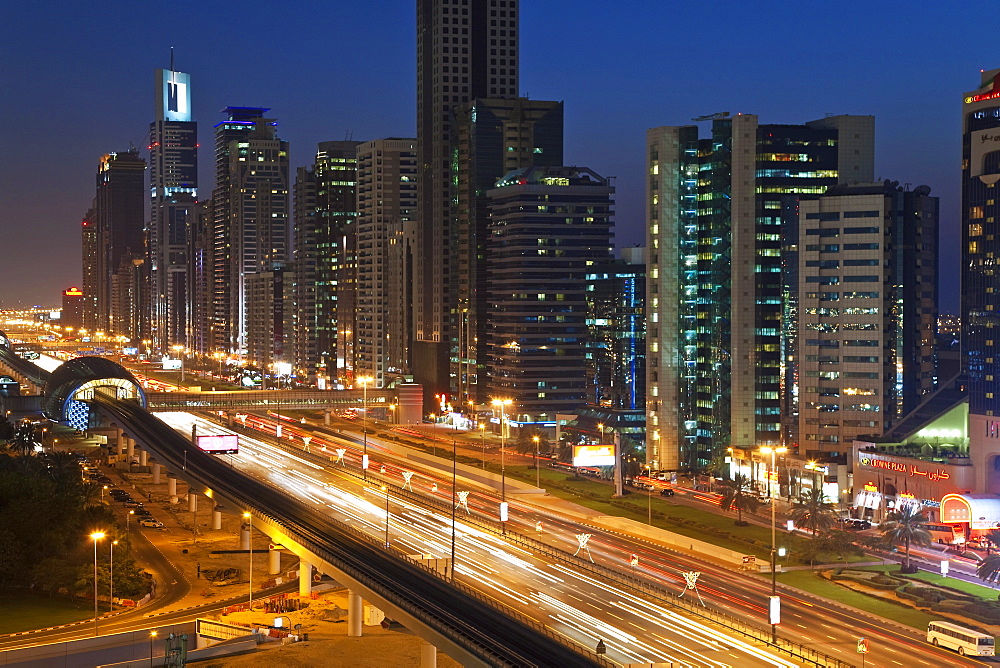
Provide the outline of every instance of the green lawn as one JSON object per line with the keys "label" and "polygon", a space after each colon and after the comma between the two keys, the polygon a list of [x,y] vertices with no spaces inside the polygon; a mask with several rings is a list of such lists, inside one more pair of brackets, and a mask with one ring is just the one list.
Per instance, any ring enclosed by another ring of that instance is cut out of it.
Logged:
{"label": "green lawn", "polygon": [[59,598],[52,598],[30,595],[1,595],[0,600],[0,609],[4,610],[0,618],[0,634],[6,634],[61,625],[93,617],[93,609],[82,602],[73,602]]}
{"label": "green lawn", "polygon": [[[908,574],[902,579],[918,580],[927,584],[946,587],[988,600],[997,600],[999,593],[997,589],[954,578],[946,577],[939,574],[921,570],[915,574]],[[894,564],[890,565],[861,568],[857,570],[878,571],[886,572],[891,575],[898,575],[899,565]]]}
{"label": "green lawn", "polygon": [[926,630],[928,622],[940,618],[940,616],[882,600],[844,587],[822,578],[814,571],[804,570],[779,573],[776,578],[784,583],[851,606],[875,615],[891,619],[920,630]]}

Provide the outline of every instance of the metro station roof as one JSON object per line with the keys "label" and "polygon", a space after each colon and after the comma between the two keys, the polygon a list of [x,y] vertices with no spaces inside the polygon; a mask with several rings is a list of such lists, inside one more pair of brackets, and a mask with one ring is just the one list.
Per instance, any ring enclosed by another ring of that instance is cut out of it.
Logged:
{"label": "metro station roof", "polygon": [[117,363],[106,358],[94,356],[84,356],[69,360],[53,370],[43,391],[42,408],[43,414],[49,419],[61,422],[65,420],[69,403],[82,388],[115,387],[122,388],[135,397],[144,408],[146,404],[146,398],[139,382],[129,371]]}

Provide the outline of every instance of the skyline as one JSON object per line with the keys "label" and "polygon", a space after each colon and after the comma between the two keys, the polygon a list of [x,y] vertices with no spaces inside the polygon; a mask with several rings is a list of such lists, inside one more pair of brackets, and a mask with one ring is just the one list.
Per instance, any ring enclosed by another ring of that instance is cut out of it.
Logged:
{"label": "skyline", "polygon": [[[610,14],[595,2],[585,1],[572,14],[545,3],[521,4],[521,95],[566,102],[566,164],[584,166],[616,178],[616,247],[644,242],[643,145],[647,127],[690,124],[690,118],[720,111],[756,113],[763,123],[800,123],[832,114],[870,114],[876,117],[876,176],[915,185],[926,184],[942,199],[941,311],[957,312],[958,227],[961,95],[978,85],[978,71],[998,64],[975,46],[990,37],[977,4],[948,12],[918,11],[930,3],[911,3],[889,22],[859,21],[848,13],[810,24],[801,4],[778,3],[766,18],[735,2],[707,7],[656,8]],[[290,143],[291,169],[312,163],[317,142],[346,138],[367,140],[415,134],[415,9],[411,2],[399,0],[373,7],[303,8],[296,16],[253,11],[264,3],[246,4],[238,22],[222,7],[198,8],[198,20],[186,34],[149,32],[149,13],[117,1],[96,8],[62,7],[59,24],[50,24],[44,6],[23,6],[7,13],[26,29],[9,36],[5,50],[8,83],[3,106],[10,131],[3,141],[9,158],[0,168],[7,248],[0,269],[0,307],[58,303],[61,291],[80,282],[80,222],[94,194],[94,177],[100,155],[137,145],[145,159],[149,123],[153,118],[153,70],[169,66],[170,46],[175,47],[176,69],[191,74],[194,114],[205,147],[225,105],[267,105],[279,122],[279,135]],[[201,198],[210,197],[211,151],[201,150]],[[195,11],[193,3],[177,3],[176,16]],[[693,27],[678,36],[668,30],[673,25]],[[279,38],[260,40],[265,30],[276,30]],[[934,26],[934,38],[906,39],[911,35],[922,36]],[[728,17],[710,30],[712,18]]]}

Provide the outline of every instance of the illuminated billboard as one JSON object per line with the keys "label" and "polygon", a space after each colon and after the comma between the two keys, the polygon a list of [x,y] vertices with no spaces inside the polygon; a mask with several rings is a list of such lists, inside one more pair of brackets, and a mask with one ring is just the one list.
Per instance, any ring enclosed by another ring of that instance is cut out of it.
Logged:
{"label": "illuminated billboard", "polygon": [[162,360],[162,366],[163,370],[178,370],[182,368],[182,359],[172,359],[165,357]]}
{"label": "illuminated billboard", "polygon": [[156,82],[158,93],[156,97],[156,114],[157,120],[190,122],[191,118],[191,107],[190,74],[164,69],[156,69]]}
{"label": "illuminated billboard", "polygon": [[225,435],[201,435],[197,436],[197,445],[200,450],[210,454],[238,454],[238,435],[231,434]]}
{"label": "illuminated billboard", "polygon": [[573,445],[573,466],[582,467],[607,466],[615,466],[615,452],[613,443],[605,445]]}

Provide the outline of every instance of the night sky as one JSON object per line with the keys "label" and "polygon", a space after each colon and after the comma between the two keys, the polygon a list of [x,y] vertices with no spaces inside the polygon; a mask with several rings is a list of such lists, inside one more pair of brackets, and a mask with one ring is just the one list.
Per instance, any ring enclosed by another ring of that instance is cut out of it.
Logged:
{"label": "night sky", "polygon": [[[80,220],[92,202],[98,156],[135,145],[145,150],[153,108],[153,69],[169,66],[169,47],[176,47],[176,69],[190,73],[201,146],[201,197],[210,197],[213,182],[212,129],[225,105],[271,107],[282,137],[291,143],[291,169],[311,163],[317,141],[412,136],[415,131],[415,4],[413,0],[338,1],[298,3],[244,2],[40,2],[7,3],[0,13],[0,118],[3,122],[0,194],[3,240],[0,247],[0,308],[34,304],[59,305],[61,290],[81,282]],[[617,178],[617,244],[643,243],[643,152],[646,127],[687,124],[692,117],[723,111],[759,114],[762,123],[799,123],[839,113],[876,115],[876,175],[914,185],[927,184],[940,198],[944,228],[942,256],[942,311],[958,312],[957,281],[961,95],[978,87],[980,69],[999,67],[996,2],[698,2],[521,0],[521,93],[534,99],[565,100],[567,161]]]}

